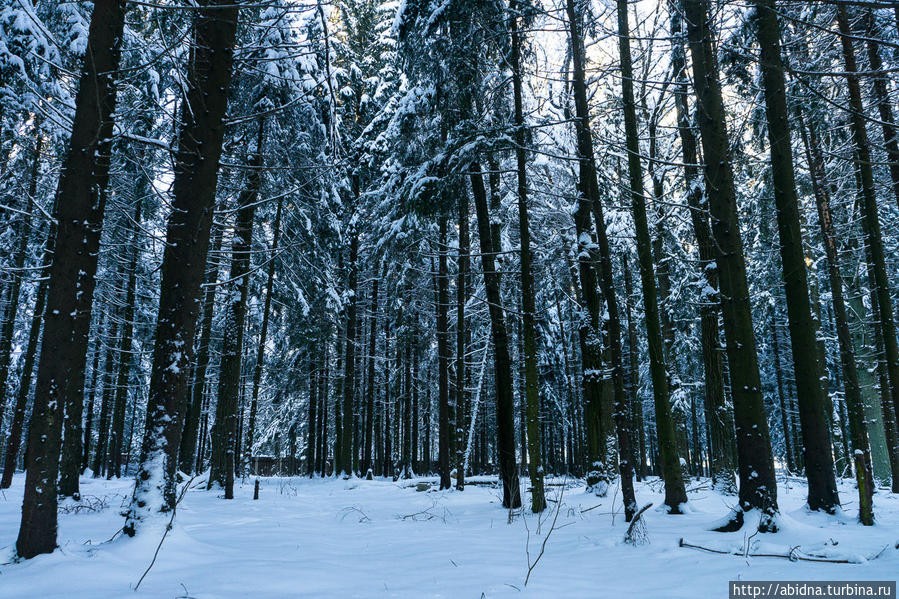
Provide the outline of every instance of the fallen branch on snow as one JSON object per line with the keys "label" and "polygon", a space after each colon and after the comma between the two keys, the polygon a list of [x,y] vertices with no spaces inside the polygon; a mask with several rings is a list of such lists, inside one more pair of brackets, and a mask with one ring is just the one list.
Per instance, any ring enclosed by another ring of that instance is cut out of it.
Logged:
{"label": "fallen branch on snow", "polygon": [[[765,557],[786,559],[790,561],[799,561],[850,564],[860,563],[858,561],[842,558],[835,558],[819,557],[802,554],[799,546],[791,548],[790,552],[786,554],[772,553],[738,553],[731,551],[716,549],[690,543],[681,538],[679,541],[679,547],[689,548],[704,551],[711,553],[744,557]],[[888,546],[879,552],[868,557],[865,561],[871,561],[880,557]]]}
{"label": "fallen branch on snow", "polygon": [[648,536],[645,523],[642,518],[642,514],[650,508],[654,504],[650,502],[642,507],[633,517],[629,525],[624,538],[624,542],[635,546],[646,544],[648,541]]}

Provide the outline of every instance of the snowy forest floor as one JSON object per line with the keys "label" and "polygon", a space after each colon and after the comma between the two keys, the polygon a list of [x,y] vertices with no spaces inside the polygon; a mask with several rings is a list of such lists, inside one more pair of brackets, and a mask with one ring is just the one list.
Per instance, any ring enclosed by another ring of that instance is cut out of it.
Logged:
{"label": "snowy forest floor", "polygon": [[[805,484],[781,477],[779,499],[782,512],[781,532],[750,537],[744,532],[723,534],[709,531],[736,500],[711,490],[708,481],[689,481],[690,511],[674,517],[659,510],[663,497],[660,481],[637,483],[637,502],[656,504],[644,514],[648,544],[636,547],[622,542],[626,528],[616,487],[601,499],[587,493],[579,480],[547,487],[550,506],[539,523],[535,514],[517,514],[510,525],[508,512],[500,507],[500,491],[488,485],[470,485],[462,492],[416,492],[416,481],[261,478],[260,500],[254,502],[252,478],[236,486],[236,499],[225,502],[218,493],[194,488],[186,493],[155,564],[136,593],[132,590],[150,563],[161,538],[156,532],[106,542],[124,523],[120,514],[134,483],[82,478],[83,501],[61,506],[58,551],[21,563],[9,563],[19,523],[24,478],[19,475],[13,487],[0,496],[0,544],[3,564],[0,568],[0,597],[82,598],[145,597],[206,599],[216,597],[521,597],[727,597],[727,580],[895,580],[899,569],[899,497],[881,489],[875,496],[876,526],[867,529],[856,523],[854,490],[847,480],[841,487],[844,513],[833,516],[811,513],[804,508]],[[692,544],[738,553],[788,553],[799,545],[799,554],[849,560],[854,563],[815,563],[777,558],[714,554],[679,546],[680,538]],[[525,586],[528,569],[540,553],[563,494],[561,505],[544,553]]]}

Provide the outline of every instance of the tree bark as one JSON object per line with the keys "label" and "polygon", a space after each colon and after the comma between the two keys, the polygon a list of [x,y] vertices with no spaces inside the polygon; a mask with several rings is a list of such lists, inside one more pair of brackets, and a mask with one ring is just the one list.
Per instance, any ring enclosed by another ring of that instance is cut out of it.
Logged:
{"label": "tree bark", "polygon": [[510,6],[511,59],[514,107],[517,184],[520,241],[521,291],[524,379],[523,400],[525,404],[526,419],[528,470],[531,486],[531,508],[533,513],[541,513],[546,507],[544,492],[544,474],[540,433],[539,394],[537,347],[537,334],[535,318],[535,287],[532,265],[533,256],[531,248],[527,193],[527,186],[525,125],[523,112],[521,50],[522,41],[518,23],[520,9],[517,1],[513,0]]}
{"label": "tree bark", "polygon": [[58,188],[58,226],[55,245],[55,258],[50,267],[47,306],[28,444],[28,463],[20,528],[16,546],[17,555],[26,559],[55,550],[57,525],[57,477],[60,452],[63,402],[83,402],[83,380],[100,236],[105,205],[105,189],[109,175],[109,159],[116,92],[114,80],[119,64],[125,5],[119,0],[97,0],[94,5],[75,106],[72,133]]}
{"label": "tree bark", "polygon": [[820,153],[811,151],[812,144],[819,149],[817,134],[806,125],[800,110],[799,115],[799,125],[809,167],[818,215],[818,219],[826,254],[832,302],[836,324],[841,366],[843,374],[845,399],[848,406],[850,431],[859,497],[859,520],[865,525],[873,525],[873,477],[872,462],[858,370],[846,305],[843,293],[843,280],[841,275],[828,188],[824,181],[823,163],[820,159]]}
{"label": "tree bark", "polygon": [[[572,82],[574,90],[576,114],[575,124],[579,162],[579,173],[577,185],[578,198],[574,219],[577,236],[577,271],[580,284],[581,308],[586,311],[579,325],[579,344],[581,349],[583,418],[588,486],[602,493],[607,485],[605,445],[601,414],[603,369],[601,356],[600,299],[597,289],[598,248],[590,220],[594,205],[598,200],[592,143],[587,102],[583,44],[581,33],[581,18],[575,8],[575,0],[567,0],[567,7],[573,62]],[[596,231],[604,229],[604,223],[597,222]]]}
{"label": "tree bark", "polygon": [[224,127],[224,119],[231,80],[239,5],[218,5],[202,0],[195,16],[193,52],[186,79],[186,96],[182,107],[178,149],[175,155],[173,191],[173,210],[168,220],[162,267],[161,286],[146,421],[136,484],[124,531],[129,537],[135,535],[141,522],[156,512],[168,512],[175,507],[175,473],[182,426],[181,420],[193,348],[201,288],[209,245]]}
{"label": "tree bark", "polygon": [[48,281],[46,274],[49,269],[55,238],[56,225],[51,223],[42,259],[42,267],[39,273],[40,279],[36,293],[34,309],[32,314],[27,347],[25,351],[13,415],[8,437],[2,479],[0,483],[0,489],[5,489],[10,487],[15,470],[19,451],[21,445],[26,409],[31,388],[33,370],[44,316],[47,293]]}
{"label": "tree bark", "polygon": [[728,492],[736,491],[734,472],[736,465],[729,440],[733,437],[732,416],[727,406],[724,386],[725,381],[719,332],[719,286],[714,243],[709,222],[708,206],[700,176],[697,142],[690,116],[686,67],[686,58],[684,54],[681,9],[675,1],[671,11],[671,34],[679,40],[672,47],[671,64],[676,78],[675,101],[678,131],[681,143],[687,204],[688,204],[699,256],[699,267],[705,283],[700,299],[700,335],[704,377],[705,404],[708,423],[710,451],[709,462],[713,482],[718,489]]}
{"label": "tree bark", "polygon": [[861,185],[862,228],[868,249],[869,262],[873,277],[871,283],[876,290],[877,307],[880,315],[879,324],[884,345],[887,376],[893,406],[899,421],[899,346],[885,258],[881,227],[878,215],[876,194],[862,100],[848,12],[843,4],[838,6],[837,17],[845,65],[850,110],[850,121]]}
{"label": "tree bark", "polygon": [[[347,308],[345,363],[345,372],[343,384],[342,409],[342,423],[340,463],[337,473],[347,477],[353,476],[353,432],[354,424],[356,332],[357,298],[356,293],[358,273],[358,232],[353,224],[353,229],[350,233],[348,290],[349,294],[349,302]],[[354,196],[358,196],[358,177],[353,178]]]}
{"label": "tree bark", "polygon": [[202,408],[205,394],[207,371],[210,359],[210,346],[219,268],[219,258],[223,232],[221,227],[216,227],[214,233],[206,269],[202,319],[199,338],[195,348],[196,358],[192,374],[193,378],[190,387],[189,407],[185,414],[184,425],[179,454],[179,469],[188,474],[194,473],[197,460],[197,448]]}
{"label": "tree bark", "polygon": [[469,175],[475,204],[481,255],[481,262],[490,317],[494,354],[494,375],[496,398],[497,449],[499,462],[500,478],[503,484],[503,508],[517,508],[521,506],[520,484],[516,459],[512,369],[501,296],[501,275],[496,268],[490,216],[487,204],[487,194],[480,165],[476,162],[471,162]]}
{"label": "tree bark", "polygon": [[372,281],[370,308],[371,313],[370,322],[369,341],[367,365],[366,406],[366,412],[368,416],[365,423],[365,431],[363,437],[363,457],[361,471],[366,474],[370,469],[374,472],[372,455],[375,406],[375,393],[376,371],[375,358],[377,342],[377,329],[379,310],[378,306],[379,296],[379,278],[377,274],[380,269],[377,263],[373,270],[375,274]]}
{"label": "tree bark", "polygon": [[[680,459],[676,440],[668,387],[668,375],[665,359],[650,235],[646,209],[633,86],[633,72],[631,60],[627,0],[618,0],[618,34],[622,84],[622,92],[631,204],[636,233],[637,251],[641,277],[644,307],[644,321],[646,329],[656,416],[656,428],[659,444],[662,473],[665,482],[666,496],[665,503],[670,513],[681,513],[680,506],[687,502]],[[632,507],[636,510],[636,501]]]}
{"label": "tree bark", "polygon": [[742,239],[739,224],[734,183],[717,62],[708,15],[708,0],[683,0],[689,44],[693,60],[693,80],[697,98],[698,115],[705,166],[705,187],[709,204],[720,284],[722,310],[733,401],[740,486],[738,510],[724,530],[741,528],[743,521],[742,513],[757,508],[764,514],[758,526],[761,531],[776,530],[777,491],[768,425],[764,408]]}
{"label": "tree bark", "polygon": [[217,484],[224,489],[226,499],[232,499],[236,465],[236,453],[240,450],[239,423],[239,400],[241,393],[241,374],[245,335],[246,305],[249,289],[252,242],[255,208],[262,184],[263,126],[260,121],[257,142],[249,161],[250,169],[245,188],[240,195],[232,242],[227,302],[225,306],[224,330],[216,412],[212,435],[211,469],[207,489]]}
{"label": "tree bark", "polygon": [[826,393],[822,385],[823,364],[819,363],[817,353],[808,349],[816,346],[816,328],[811,309],[793,161],[784,72],[780,44],[780,26],[777,18],[775,0],[755,0],[757,32],[761,53],[760,58],[770,151],[770,158],[790,335],[808,482],[808,505],[811,510],[823,510],[831,514],[839,505],[832,454],[829,448],[831,440],[826,411]]}
{"label": "tree bark", "polygon": [[447,234],[446,216],[440,216],[439,221],[437,288],[436,324],[438,355],[438,408],[439,412],[438,431],[438,467],[440,479],[440,490],[449,489],[452,485],[450,475],[450,446],[451,440],[449,394],[449,348],[448,301]]}
{"label": "tree bark", "polygon": [[[251,399],[244,454],[244,460],[248,461],[252,454],[253,445],[255,438],[259,391],[264,368],[265,348],[267,340],[274,280],[275,266],[278,252],[283,202],[280,198],[277,205],[273,229],[273,237],[271,251],[269,258],[261,326],[260,330],[253,375]],[[310,412],[313,416],[315,412]],[[310,426],[314,425],[310,421]]]}
{"label": "tree bark", "polygon": [[459,246],[457,265],[456,306],[456,349],[455,372],[455,401],[452,411],[452,429],[454,454],[452,458],[456,469],[456,490],[463,490],[465,477],[464,464],[465,449],[464,444],[464,417],[466,401],[466,338],[467,326],[465,308],[468,292],[468,273],[470,265],[469,197],[463,188],[458,195],[458,224]]}

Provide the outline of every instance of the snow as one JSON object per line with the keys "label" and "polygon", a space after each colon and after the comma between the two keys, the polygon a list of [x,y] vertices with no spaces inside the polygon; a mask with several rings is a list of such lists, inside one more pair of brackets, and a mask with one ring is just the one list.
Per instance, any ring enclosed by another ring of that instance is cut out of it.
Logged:
{"label": "snow", "polygon": [[[234,500],[224,501],[216,491],[188,490],[156,562],[136,593],[131,590],[149,565],[160,539],[162,526],[142,529],[134,540],[120,536],[107,542],[123,524],[121,512],[131,494],[133,480],[108,481],[82,477],[82,502],[64,502],[60,515],[60,551],[20,563],[9,563],[19,523],[23,477],[17,476],[12,488],[0,496],[0,546],[4,546],[0,578],[0,597],[190,597],[198,599],[251,596],[255,598],[306,597],[589,597],[604,596],[653,597],[726,597],[728,580],[895,580],[899,567],[899,497],[880,489],[874,498],[878,524],[866,529],[855,522],[857,500],[848,481],[840,485],[845,511],[833,516],[808,512],[803,506],[807,488],[801,483],[780,477],[779,497],[782,513],[777,534],[715,533],[708,530],[725,516],[737,499],[711,491],[709,480],[688,482],[691,510],[675,517],[653,508],[644,513],[649,543],[637,546],[622,543],[626,529],[617,485],[603,499],[587,493],[579,480],[564,492],[557,522],[526,588],[523,583],[550,527],[565,478],[547,478],[549,506],[541,525],[535,515],[516,516],[511,524],[499,503],[500,490],[470,483],[464,491],[416,492],[416,483],[437,481],[433,477],[409,481],[262,478],[259,501],[252,501],[254,479],[237,482]],[[754,553],[789,554],[792,549],[806,555],[850,560],[848,564],[809,562],[750,556]],[[662,484],[655,481],[637,484],[638,505],[663,503]],[[687,543],[734,554],[724,555],[678,546],[681,538]],[[474,477],[470,481],[489,482],[494,478]],[[525,552],[530,537],[530,559]]]}

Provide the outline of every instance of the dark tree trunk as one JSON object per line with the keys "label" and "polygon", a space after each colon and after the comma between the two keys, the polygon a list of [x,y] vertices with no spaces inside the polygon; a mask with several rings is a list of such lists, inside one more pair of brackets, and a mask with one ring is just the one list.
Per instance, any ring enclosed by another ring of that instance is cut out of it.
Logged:
{"label": "dark tree trunk", "polygon": [[816,346],[816,328],[811,309],[793,161],[784,72],[780,46],[780,29],[774,0],[756,0],[756,22],[761,54],[760,59],[770,150],[770,158],[790,335],[808,482],[808,504],[810,509],[832,513],[839,505],[832,455],[830,449],[831,438],[825,409],[826,394],[821,382],[824,364],[819,364],[817,353],[808,349]]}
{"label": "dark tree trunk", "polygon": [[520,484],[516,460],[512,369],[501,297],[501,275],[495,267],[495,251],[490,228],[491,222],[487,204],[487,196],[480,165],[474,161],[470,166],[470,180],[475,203],[481,254],[481,262],[490,317],[494,354],[496,405],[496,421],[500,476],[503,486],[503,508],[517,508],[521,506]]}
{"label": "dark tree trunk", "polygon": [[318,391],[319,387],[318,376],[319,369],[315,361],[310,361],[309,398],[307,435],[306,454],[306,473],[310,478],[314,475],[316,466],[317,441],[318,405]]}
{"label": "dark tree trunk", "polygon": [[517,185],[520,243],[522,325],[524,373],[524,388],[521,396],[525,406],[526,419],[524,423],[527,433],[528,472],[531,484],[532,512],[539,513],[545,509],[544,478],[540,432],[537,344],[537,334],[535,318],[535,286],[532,268],[533,255],[531,249],[529,219],[527,201],[527,187],[525,126],[523,110],[521,62],[521,34],[518,27],[518,3],[514,0],[510,6],[511,58],[514,104]]}
{"label": "dark tree trunk", "polygon": [[2,429],[6,404],[7,379],[9,378],[9,368],[12,356],[11,352],[16,320],[21,310],[19,299],[24,273],[24,268],[28,252],[28,241],[31,234],[31,211],[27,201],[36,201],[37,184],[40,174],[40,163],[43,141],[42,132],[39,126],[35,128],[35,145],[32,156],[32,161],[27,193],[22,209],[23,213],[16,232],[16,246],[11,261],[12,281],[9,285],[6,312],[0,336],[0,429]]}
{"label": "dark tree trunk", "polygon": [[[366,406],[367,416],[363,438],[363,447],[362,472],[366,473],[370,470],[374,471],[372,456],[375,404],[376,368],[375,359],[377,340],[377,336],[379,289],[379,278],[376,273],[372,280],[370,307],[371,314],[370,321],[369,341],[367,365]],[[377,273],[380,270],[376,264],[372,272]]]}
{"label": "dark tree trunk", "polygon": [[249,160],[250,169],[245,188],[240,195],[232,240],[230,273],[228,279],[228,302],[225,307],[224,330],[215,421],[213,425],[211,465],[208,488],[215,484],[224,489],[226,499],[232,499],[237,453],[240,449],[239,423],[241,387],[241,373],[245,334],[246,304],[249,288],[253,229],[256,205],[262,184],[263,126],[261,121],[254,154]]}
{"label": "dark tree trunk", "polygon": [[413,477],[412,450],[412,388],[411,365],[411,350],[413,341],[410,323],[412,318],[410,307],[411,296],[411,290],[408,286],[404,291],[403,306],[401,310],[401,328],[403,339],[402,343],[403,379],[402,406],[402,426],[403,432],[401,440],[402,445],[401,454],[401,477],[407,479]]}
{"label": "dark tree trunk", "polygon": [[[574,219],[577,236],[577,267],[581,305],[586,313],[579,324],[579,342],[581,353],[583,418],[588,486],[601,490],[605,485],[607,467],[605,451],[606,447],[601,415],[603,370],[601,355],[600,310],[600,298],[597,292],[597,267],[599,263],[596,240],[590,221],[594,203],[598,200],[592,143],[587,102],[583,44],[581,36],[581,16],[576,12],[574,0],[568,0],[567,7],[572,53],[574,57],[572,79],[577,117],[575,121],[579,162],[579,175],[577,185],[578,199]],[[604,224],[598,221],[597,230],[604,228]]]}
{"label": "dark tree trunk", "polygon": [[465,314],[465,306],[467,299],[467,286],[470,261],[469,208],[469,196],[464,191],[458,194],[458,224],[459,246],[456,294],[456,350],[455,373],[455,400],[452,412],[452,429],[454,453],[452,457],[456,471],[456,487],[459,491],[464,489],[464,417],[464,407],[466,403],[466,333],[468,329]]}
{"label": "dark tree trunk", "polygon": [[[385,364],[384,393],[382,409],[383,415],[383,455],[382,468],[381,472],[384,477],[392,476],[392,458],[391,427],[391,396],[390,389],[391,385],[390,374],[390,350],[389,335],[385,337]],[[384,303],[389,307],[389,300]]]}
{"label": "dark tree trunk", "polygon": [[104,330],[106,320],[105,318],[98,323],[96,340],[94,344],[92,365],[91,370],[91,379],[86,392],[89,394],[86,408],[85,423],[83,431],[82,450],[82,456],[80,468],[82,475],[89,466],[90,454],[92,443],[94,414],[99,383],[100,358],[102,353],[100,350],[100,339]]}
{"label": "dark tree trunk", "polygon": [[94,477],[103,476],[106,471],[109,443],[110,418],[113,404],[114,392],[114,372],[116,352],[113,348],[118,346],[118,323],[113,311],[112,322],[108,331],[109,346],[106,350],[105,362],[103,370],[103,376],[100,383],[102,390],[102,396],[98,429],[98,441],[94,458],[93,467]]}
{"label": "dark tree trunk", "polygon": [[874,520],[873,507],[873,476],[871,455],[855,353],[843,291],[843,285],[833,224],[828,187],[824,181],[823,163],[820,159],[820,153],[811,151],[812,143],[819,149],[817,134],[805,124],[800,111],[799,116],[799,126],[809,166],[820,226],[826,254],[832,302],[836,324],[841,366],[843,374],[845,399],[849,407],[849,420],[859,499],[859,519],[865,525],[872,525]]}
{"label": "dark tree trunk", "polygon": [[759,527],[763,532],[777,528],[773,517],[777,512],[777,493],[773,459],[761,385],[742,239],[739,224],[732,166],[729,152],[724,109],[708,12],[708,0],[683,0],[686,18],[688,38],[693,60],[693,74],[705,167],[705,185],[712,222],[721,292],[721,300],[734,410],[740,485],[738,510],[728,528],[742,527],[742,512],[758,508],[764,515]]}
{"label": "dark tree trunk", "polygon": [[55,550],[57,525],[57,480],[60,452],[63,402],[73,401],[65,407],[68,414],[76,411],[74,404],[83,402],[83,378],[100,237],[105,204],[105,189],[109,175],[109,154],[113,126],[112,115],[116,100],[115,77],[119,64],[125,4],[118,0],[97,0],[94,5],[83,66],[76,99],[72,133],[58,188],[58,223],[54,259],[50,267],[47,306],[28,443],[28,461],[20,530],[16,544],[17,555],[26,559]]}
{"label": "dark tree trunk", "polygon": [[[265,352],[265,346],[267,341],[273,289],[276,259],[278,252],[281,224],[283,200],[278,200],[273,228],[273,241],[269,258],[265,292],[265,297],[262,314],[262,320],[256,354],[256,359],[253,374],[252,391],[244,454],[244,459],[249,460],[252,454],[253,445],[255,438],[259,391],[264,368]],[[314,427],[314,423],[310,420],[310,426]],[[310,435],[310,440],[314,439],[314,435]],[[309,413],[314,416],[314,411]]]}
{"label": "dark tree trunk", "polygon": [[[341,447],[339,465],[337,469],[337,473],[347,477],[353,476],[353,434],[355,391],[355,367],[357,298],[356,294],[358,271],[358,233],[354,228],[350,234],[348,290],[350,294],[347,310],[345,362],[342,402],[342,432],[340,436]],[[354,196],[359,196],[358,179],[354,178]]]}
{"label": "dark tree trunk", "polygon": [[42,260],[42,268],[39,272],[41,277],[38,286],[30,327],[27,347],[25,351],[17,396],[7,442],[3,474],[0,483],[0,489],[5,489],[10,487],[16,467],[19,450],[21,445],[26,409],[31,388],[32,377],[43,320],[47,294],[48,280],[44,275],[49,269],[55,237],[55,225],[51,223]]}
{"label": "dark tree trunk", "polygon": [[872,78],[874,98],[878,108],[885,149],[889,160],[889,170],[894,196],[899,206],[899,138],[897,134],[889,93],[890,82],[887,76],[882,72],[884,67],[879,48],[878,33],[873,12],[869,7],[863,11],[864,36],[868,57],[870,70],[875,74]]}
{"label": "dark tree trunk", "polygon": [[319,436],[319,445],[318,449],[319,463],[318,471],[320,472],[321,477],[325,477],[328,464],[328,401],[330,386],[330,352],[329,343],[326,343],[326,349],[324,357],[323,374],[321,384],[321,389],[319,395],[319,401],[321,406],[318,426]]}
{"label": "dark tree trunk", "polygon": [[725,380],[719,338],[719,313],[718,274],[715,262],[715,249],[700,175],[697,143],[690,117],[686,63],[682,40],[682,24],[680,8],[675,1],[671,11],[671,33],[678,41],[672,45],[672,69],[677,80],[675,99],[678,128],[683,158],[686,195],[699,256],[699,268],[706,284],[700,299],[700,332],[704,379],[705,405],[708,423],[710,451],[709,464],[711,477],[717,488],[728,491],[737,489],[734,474],[735,460],[730,448],[733,435],[732,418],[727,406],[724,385]]}
{"label": "dark tree trunk", "polygon": [[641,277],[644,307],[644,320],[646,328],[656,416],[656,424],[663,477],[665,481],[666,497],[665,501],[670,513],[680,513],[680,505],[686,503],[687,499],[676,441],[668,388],[668,376],[665,360],[651,243],[645,201],[633,85],[633,73],[631,61],[627,4],[626,0],[618,0],[618,33],[622,83],[623,106],[632,212],[636,230],[637,251]]}
{"label": "dark tree trunk", "polygon": [[192,355],[201,288],[209,245],[228,95],[231,79],[239,6],[234,4],[221,6],[202,0],[195,15],[193,57],[186,76],[186,95],[182,109],[178,149],[175,155],[173,191],[173,210],[168,220],[161,276],[161,286],[146,421],[136,484],[124,531],[129,536],[134,536],[142,520],[155,513],[175,509],[175,475],[189,371]]}
{"label": "dark tree trunk", "polygon": [[219,227],[215,227],[204,283],[206,287],[203,302],[203,314],[199,338],[196,347],[196,361],[192,372],[193,378],[190,388],[189,407],[185,414],[184,427],[179,454],[179,469],[188,474],[193,474],[197,460],[197,447],[202,408],[204,401],[207,371],[210,359],[210,348],[219,266],[219,255],[221,248],[223,230]]}
{"label": "dark tree trunk", "polygon": [[628,343],[628,369],[629,379],[628,383],[629,399],[632,407],[634,436],[637,441],[639,453],[636,471],[639,480],[647,476],[646,466],[647,456],[645,439],[643,409],[642,402],[639,396],[639,379],[638,344],[635,317],[633,313],[633,300],[632,279],[627,257],[625,255],[622,260],[625,288],[625,296]]}
{"label": "dark tree trunk", "polygon": [[772,312],[771,317],[772,357],[773,357],[775,374],[781,417],[781,421],[784,437],[785,455],[788,471],[792,472],[796,471],[791,433],[789,412],[785,396],[784,389],[783,375],[780,357],[780,351],[779,336],[775,320],[775,316]]}
{"label": "dark tree trunk", "polygon": [[427,473],[427,470],[422,467],[420,444],[420,432],[421,422],[420,417],[419,394],[418,382],[419,378],[419,350],[420,346],[414,341],[418,339],[419,331],[419,325],[418,314],[416,313],[413,325],[412,372],[412,429],[411,434],[412,456],[412,463],[415,472],[422,473]]}
{"label": "dark tree trunk", "polygon": [[899,421],[899,344],[890,292],[880,221],[878,217],[876,193],[865,121],[864,105],[862,100],[848,12],[846,7],[840,3],[837,12],[838,22],[847,78],[852,136],[856,147],[856,154],[861,186],[862,229],[866,239],[870,266],[873,276],[871,283],[876,290],[877,307],[880,315],[879,324],[884,345],[887,376],[893,406]]}
{"label": "dark tree trunk", "polygon": [[121,476],[125,422],[129,382],[133,357],[132,343],[135,309],[137,274],[136,270],[138,261],[140,226],[142,218],[142,200],[139,195],[134,210],[129,265],[125,303],[122,318],[121,333],[118,349],[119,356],[117,377],[115,385],[115,399],[112,416],[112,424],[110,434],[107,474],[108,478]]}
{"label": "dark tree trunk", "polygon": [[438,434],[438,468],[440,479],[440,489],[449,489],[452,485],[450,475],[450,455],[451,433],[449,387],[449,348],[448,301],[447,232],[446,216],[440,216],[439,221],[437,288],[436,324],[438,353],[438,407],[439,411]]}

